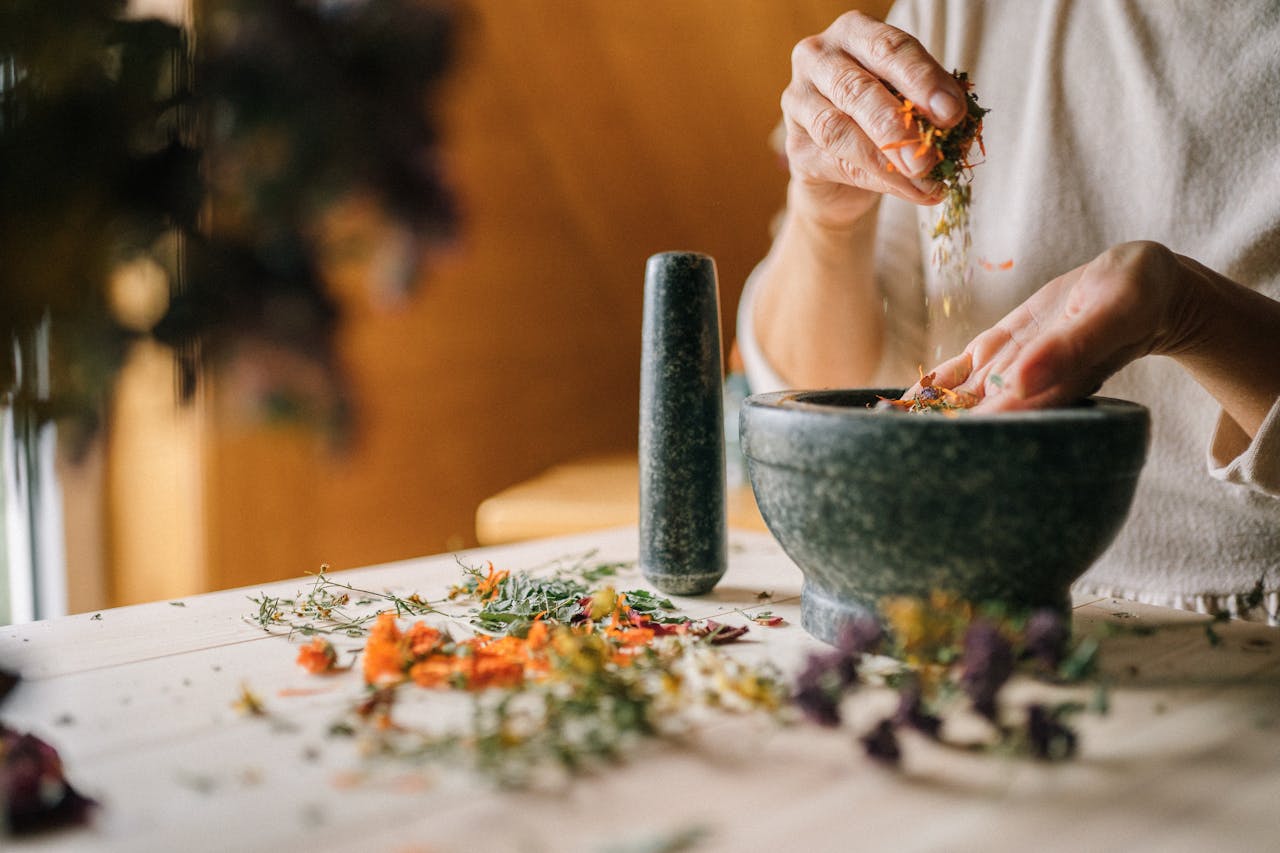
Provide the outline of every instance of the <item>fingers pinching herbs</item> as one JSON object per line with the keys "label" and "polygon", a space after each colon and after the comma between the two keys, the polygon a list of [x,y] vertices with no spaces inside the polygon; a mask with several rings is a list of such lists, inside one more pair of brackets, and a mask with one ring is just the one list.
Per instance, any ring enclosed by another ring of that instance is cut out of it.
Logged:
{"label": "fingers pinching herbs", "polygon": [[[831,161],[843,161],[849,165],[830,170],[853,178],[845,181],[879,192],[888,191],[918,203],[933,200],[941,188],[926,176],[934,164],[934,152],[920,150],[910,114],[913,107],[927,115],[938,127],[950,127],[965,114],[965,95],[957,81],[911,35],[856,11],[839,17],[824,33],[801,41],[792,53],[793,79],[782,105],[793,128],[806,134],[816,150]],[[904,105],[896,93],[911,102]]]}

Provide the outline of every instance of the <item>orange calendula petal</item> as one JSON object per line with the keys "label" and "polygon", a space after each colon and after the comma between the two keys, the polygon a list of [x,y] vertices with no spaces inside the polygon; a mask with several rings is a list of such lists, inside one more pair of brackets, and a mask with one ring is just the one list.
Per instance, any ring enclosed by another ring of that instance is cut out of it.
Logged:
{"label": "orange calendula petal", "polygon": [[297,663],[310,673],[317,674],[329,672],[335,670],[337,659],[337,652],[329,641],[321,637],[314,637],[311,642],[300,649],[297,659]]}

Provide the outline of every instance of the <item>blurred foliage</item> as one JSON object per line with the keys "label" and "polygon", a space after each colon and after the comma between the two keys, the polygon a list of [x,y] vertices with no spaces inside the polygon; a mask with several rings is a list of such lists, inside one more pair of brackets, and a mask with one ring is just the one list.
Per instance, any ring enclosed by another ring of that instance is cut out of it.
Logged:
{"label": "blurred foliage", "polygon": [[[125,0],[0,0],[0,392],[46,417],[73,415],[90,424],[101,412],[131,342],[148,335],[172,348],[178,360],[181,392],[190,395],[204,367],[247,355],[305,362],[320,379],[323,418],[339,423],[345,400],[333,351],[338,312],[325,272],[326,216],[355,201],[378,210],[379,289],[405,290],[418,280],[425,249],[451,235],[455,210],[439,173],[433,103],[450,60],[453,18],[442,6],[415,0],[199,0],[194,33],[167,21],[125,18]],[[15,352],[43,326],[52,339],[52,389],[36,388]]]}

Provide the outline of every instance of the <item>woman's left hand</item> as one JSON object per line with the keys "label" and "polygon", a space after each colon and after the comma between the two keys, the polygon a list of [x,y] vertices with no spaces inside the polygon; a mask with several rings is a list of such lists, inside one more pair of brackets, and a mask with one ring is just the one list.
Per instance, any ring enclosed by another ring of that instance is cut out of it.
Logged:
{"label": "woman's left hand", "polygon": [[[1280,398],[1280,302],[1233,281],[1152,241],[1116,245],[1090,262],[1049,282],[992,328],[978,335],[960,355],[935,368],[934,384],[974,395],[978,412],[1050,407],[1068,403],[1090,394],[1122,366],[1145,355],[1169,355],[1215,398],[1243,436],[1253,438]],[[906,397],[919,392],[918,384]]]}
{"label": "woman's left hand", "polygon": [[[1175,355],[1196,345],[1201,331],[1194,290],[1188,283],[1186,260],[1157,243],[1136,242],[1117,245],[1088,263],[1049,282],[997,324],[976,337],[960,355],[935,367],[934,384],[975,395],[979,400],[976,411],[993,411],[1046,407],[1068,403],[1094,392],[1107,378],[1129,362],[1149,354]],[[919,392],[917,385],[906,396]]]}

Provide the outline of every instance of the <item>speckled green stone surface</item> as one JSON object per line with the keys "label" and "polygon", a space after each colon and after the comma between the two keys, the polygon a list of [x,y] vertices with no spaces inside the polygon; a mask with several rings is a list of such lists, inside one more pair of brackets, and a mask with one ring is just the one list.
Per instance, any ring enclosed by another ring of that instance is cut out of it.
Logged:
{"label": "speckled green stone surface", "polygon": [[724,432],[721,386],[722,371],[718,285],[714,260],[700,253],[670,252],[651,256],[646,267],[643,321],[639,445],[639,564],[647,580],[668,594],[689,595],[710,592],[727,568]]}
{"label": "speckled green stone surface", "polygon": [[1148,445],[1149,419],[1145,408],[1129,402],[1096,397],[1075,406],[1044,411],[954,416],[875,411],[866,407],[880,396],[898,398],[901,388],[846,391],[780,392],[749,397],[740,413],[741,444],[759,507],[770,530],[806,576],[801,612],[805,629],[818,638],[832,642],[842,623],[889,595],[921,596],[942,589],[972,600],[999,600],[1020,606],[1067,607],[1069,587],[1110,544],[1126,518]]}

